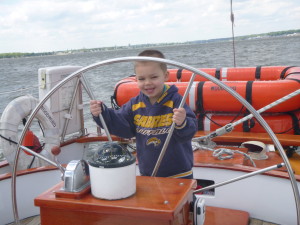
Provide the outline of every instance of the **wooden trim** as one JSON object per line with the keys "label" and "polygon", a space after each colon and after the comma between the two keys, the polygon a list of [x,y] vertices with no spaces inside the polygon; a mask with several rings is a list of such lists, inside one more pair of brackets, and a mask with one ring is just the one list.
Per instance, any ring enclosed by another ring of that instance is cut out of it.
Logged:
{"label": "wooden trim", "polygon": [[[106,135],[100,136],[93,134],[89,134],[89,135],[78,138],[76,141],[78,143],[94,142],[101,141],[108,141],[108,139]],[[121,138],[113,135],[111,135],[111,137],[113,141],[126,142],[126,139]]]}
{"label": "wooden trim", "polygon": [[205,219],[204,225],[248,225],[249,223],[249,218],[250,216],[248,212],[243,211],[224,208],[214,207],[210,206],[206,206],[206,210]]}
{"label": "wooden trim", "polygon": [[[221,142],[235,143],[239,144],[243,142],[250,141],[260,141],[265,143],[266,144],[273,144],[272,140],[267,133],[254,133],[248,132],[250,133],[242,132],[233,132],[235,131],[228,133],[218,137],[215,137],[212,141]],[[73,143],[82,143],[102,141],[108,141],[108,139],[106,135],[101,136],[94,134],[88,134],[90,135],[83,136],[69,141],[62,144],[62,146],[64,146]],[[283,146],[300,146],[300,136],[298,135],[284,134],[276,134],[276,136],[280,142]],[[129,140],[127,139],[121,138],[116,136],[112,135],[112,141],[126,142]],[[210,133],[211,132],[203,131],[198,131],[195,135],[194,137],[199,137],[204,136]]]}
{"label": "wooden trim", "polygon": [[[78,192],[72,192],[64,191],[61,187],[59,190],[55,191],[55,197],[58,198],[64,198],[77,199],[81,199],[91,192],[91,186],[88,186],[82,190]],[[59,185],[61,185],[60,183]]]}
{"label": "wooden trim", "polygon": [[[251,140],[261,141],[265,143],[273,143],[268,134],[262,133],[252,133],[236,132],[232,132],[222,136],[214,138],[214,141],[223,141],[235,143],[239,143]],[[241,163],[233,164],[235,163],[228,163],[228,161],[224,161],[224,165],[219,163],[215,164],[208,160],[204,163],[197,160],[195,160],[194,167],[204,167],[220,169],[226,169],[239,171],[246,172],[252,172],[270,165],[263,165],[258,168],[253,167],[248,165],[241,165]],[[89,135],[70,140],[62,144],[62,146],[74,143],[83,143],[101,141],[108,141],[107,136],[99,136],[95,134],[89,134]],[[284,145],[289,145],[300,146],[300,138],[295,135],[281,134],[277,134],[279,141]],[[17,176],[25,175],[29,173],[41,172],[49,170],[58,169],[51,166],[46,167],[34,168],[17,172]],[[264,174],[268,175],[283,178],[289,179],[289,175],[285,172],[275,171],[271,171]],[[119,137],[112,135],[112,139],[115,141],[125,142],[129,140],[127,139],[119,138]],[[0,174],[0,180],[7,179],[11,177],[11,173],[4,174]],[[198,131],[195,136],[196,137],[207,135],[209,132]],[[0,165],[7,165],[7,161],[2,161]],[[297,181],[300,181],[300,175],[295,175]],[[282,159],[280,162],[276,162],[271,165],[273,165],[282,162]],[[195,150],[194,154],[196,159],[197,153]]]}
{"label": "wooden trim", "polygon": [[0,168],[8,166],[8,164],[7,160],[3,160],[5,161],[1,161],[0,164]]}
{"label": "wooden trim", "polygon": [[[272,140],[267,133],[254,133],[248,132],[250,133],[242,132],[231,132],[218,137],[215,137],[212,141],[221,142],[240,143],[248,141],[260,141],[266,144],[273,144]],[[298,135],[284,134],[276,134],[276,136],[280,142],[283,146],[300,146],[300,136]],[[204,136],[210,133],[211,132],[199,131],[198,131],[195,136],[195,137],[199,137]]]}
{"label": "wooden trim", "polygon": [[[95,142],[104,141],[108,141],[108,139],[106,135],[102,135],[100,136],[96,134],[90,134],[83,136],[69,140],[66,140],[68,141],[62,143],[60,146],[61,147],[75,143],[82,143]],[[112,140],[115,141],[124,142],[128,142],[128,139],[121,138],[113,135],[111,135]]]}

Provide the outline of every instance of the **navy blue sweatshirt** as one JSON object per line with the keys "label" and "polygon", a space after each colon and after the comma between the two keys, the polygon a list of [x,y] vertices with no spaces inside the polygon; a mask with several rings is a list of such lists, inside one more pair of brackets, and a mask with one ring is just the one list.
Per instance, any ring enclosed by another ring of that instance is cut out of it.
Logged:
{"label": "navy blue sweatshirt", "polygon": [[[166,86],[166,90],[153,106],[148,99],[141,91],[139,95],[131,99],[118,110],[107,108],[103,103],[103,108],[102,115],[106,123],[110,133],[125,138],[129,138],[136,137],[137,157],[141,175],[151,176],[156,163],[172,124],[173,109],[179,107],[182,97],[178,92],[178,88],[174,85],[170,86]],[[186,111],[186,120],[183,125],[179,127],[175,126],[174,131],[159,169],[156,176],[163,177],[183,177],[192,175],[193,157],[193,153],[191,143],[193,137],[197,130],[197,121],[194,112],[185,103],[184,107]],[[97,124],[101,126],[100,117],[93,117]]]}

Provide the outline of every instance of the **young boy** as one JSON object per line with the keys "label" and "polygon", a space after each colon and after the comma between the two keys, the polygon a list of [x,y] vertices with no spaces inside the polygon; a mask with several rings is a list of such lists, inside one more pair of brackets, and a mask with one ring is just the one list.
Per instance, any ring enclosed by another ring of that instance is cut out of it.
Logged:
{"label": "young boy", "polygon": [[[193,155],[191,141],[197,129],[197,124],[195,115],[185,103],[184,108],[177,108],[180,104],[182,97],[178,92],[178,88],[174,85],[169,86],[165,84],[169,77],[166,64],[148,61],[140,61],[135,63],[135,70],[137,83],[140,90],[140,94],[129,101],[118,110],[113,110],[106,107],[102,102],[94,100],[90,100],[90,110],[96,123],[101,126],[99,115],[101,112],[106,123],[110,133],[125,138],[136,137],[137,156],[141,175],[147,176],[151,176],[173,121],[175,124],[175,128],[157,174],[160,177],[188,178],[192,178]],[[141,56],[149,56],[153,57],[164,58],[164,55],[160,51],[154,50],[145,50],[138,55]]]}

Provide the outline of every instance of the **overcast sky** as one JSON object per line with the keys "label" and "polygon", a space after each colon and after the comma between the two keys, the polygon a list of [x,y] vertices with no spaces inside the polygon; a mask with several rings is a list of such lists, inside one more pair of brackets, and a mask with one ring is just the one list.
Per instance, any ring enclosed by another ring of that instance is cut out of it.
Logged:
{"label": "overcast sky", "polygon": [[[119,45],[171,42],[182,42],[194,40],[202,40],[227,37],[231,37],[230,4],[230,0],[0,0],[0,53],[9,52],[39,52],[86,48],[92,48]],[[237,36],[293,29],[300,29],[300,0],[233,0],[233,9],[235,17],[235,35]]]}

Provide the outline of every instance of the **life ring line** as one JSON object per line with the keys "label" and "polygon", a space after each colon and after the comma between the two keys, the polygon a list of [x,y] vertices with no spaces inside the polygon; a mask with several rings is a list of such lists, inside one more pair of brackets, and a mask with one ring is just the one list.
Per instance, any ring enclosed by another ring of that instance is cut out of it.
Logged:
{"label": "life ring line", "polygon": [[[43,150],[43,146],[41,145],[39,140],[37,136],[30,130],[28,129],[26,132],[23,140],[22,143],[23,146],[27,147],[37,153],[39,153]],[[24,151],[27,155],[32,155],[31,153]]]}
{"label": "life ring line", "polygon": [[[300,67],[290,67],[286,70],[282,69],[280,70],[285,79],[262,81],[222,81],[232,88],[249,102],[257,110],[299,89],[300,87]],[[241,109],[241,104],[233,97],[224,90],[210,81],[197,81],[193,83],[189,96],[186,101],[193,111],[233,112],[239,112]],[[136,80],[134,76],[130,76],[123,79],[116,84],[113,97],[115,102],[118,106],[121,106],[127,102],[131,98],[138,95],[139,91]],[[300,108],[300,96],[298,95],[270,109],[265,112],[287,112],[297,110]],[[175,85],[179,88],[179,93],[183,95],[189,82],[170,82],[170,78],[166,84]],[[236,68],[233,70],[242,72],[246,68]]]}
{"label": "life ring line", "polygon": [[[7,105],[2,114],[0,122],[0,132],[2,136],[16,143],[18,139],[18,128],[23,118],[29,116],[38,103],[38,99],[37,99],[30,95],[26,95],[17,98],[12,101]],[[55,160],[51,152],[51,148],[60,144],[59,130],[52,114],[50,110],[44,105],[39,111],[36,116],[42,127],[44,131],[44,140],[45,144],[43,150],[38,154],[40,154],[52,160]],[[10,165],[13,165],[16,151],[16,145],[6,140],[1,139],[1,146],[3,150],[3,154]],[[33,156],[28,155],[21,151],[20,152],[20,158],[18,164],[18,170],[28,169],[26,168],[31,163]],[[36,157],[36,158],[32,164],[32,167],[37,167],[41,166],[48,165],[45,161],[40,159]]]}

